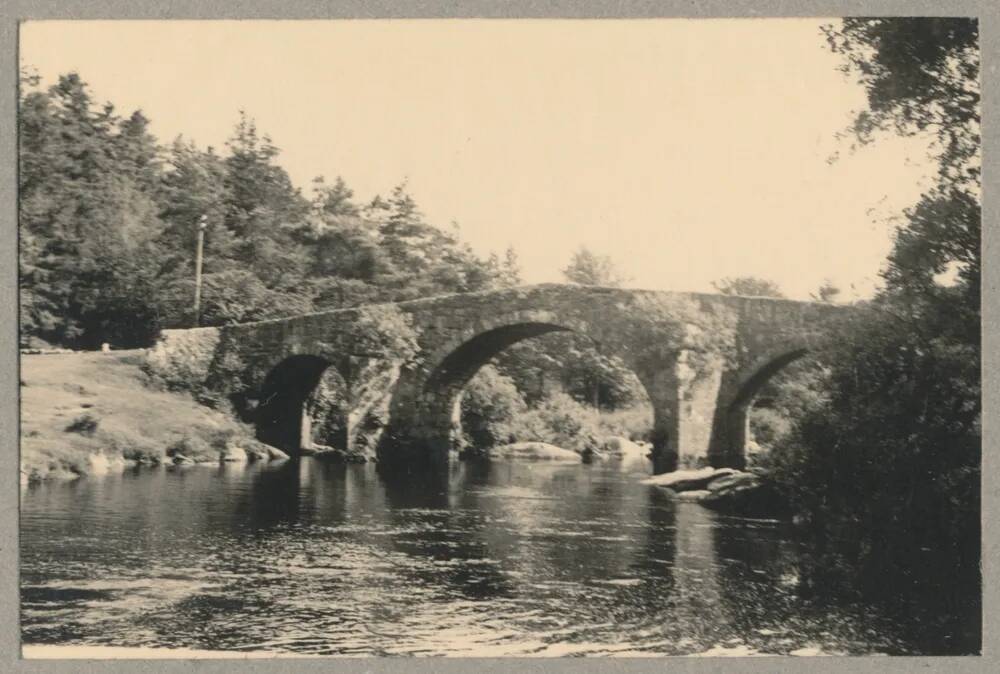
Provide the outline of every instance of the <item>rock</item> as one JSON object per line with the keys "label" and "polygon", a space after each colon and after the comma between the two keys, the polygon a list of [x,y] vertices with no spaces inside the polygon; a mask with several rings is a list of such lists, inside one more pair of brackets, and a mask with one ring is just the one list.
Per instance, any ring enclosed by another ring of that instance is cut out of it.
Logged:
{"label": "rock", "polygon": [[618,436],[614,436],[602,440],[602,450],[611,458],[642,457],[648,450],[647,448],[626,438]]}
{"label": "rock", "polygon": [[710,494],[710,492],[706,490],[690,490],[692,491],[687,491],[675,493],[674,496],[677,501],[686,502],[699,502],[704,498]]}
{"label": "rock", "polygon": [[263,443],[249,442],[244,442],[242,447],[246,454],[249,461],[270,461],[270,454]]}
{"label": "rock", "polygon": [[288,454],[277,448],[269,445],[264,445],[268,454],[268,458],[272,461],[279,460],[286,460],[290,458]]}
{"label": "rock", "polygon": [[775,490],[771,484],[762,481],[755,474],[741,473],[709,484],[708,495],[699,501],[704,506],[717,511],[733,514],[757,517],[777,517],[787,515],[789,510],[788,504]]}
{"label": "rock", "polygon": [[188,457],[181,454],[175,454],[172,459],[172,460],[175,465],[191,465],[196,463],[194,460]]}
{"label": "rock", "polygon": [[578,453],[543,442],[521,442],[492,448],[489,452],[489,458],[494,459],[550,460],[571,461],[581,461],[581,457]]}
{"label": "rock", "polygon": [[676,492],[705,489],[715,479],[738,472],[731,468],[715,468],[707,467],[702,469],[692,470],[681,470],[654,476],[644,479],[642,483],[668,488]]}
{"label": "rock", "polygon": [[714,493],[717,492],[732,491],[744,487],[753,487],[759,485],[759,478],[752,473],[736,471],[712,479],[707,486],[707,490]]}
{"label": "rock", "polygon": [[248,458],[247,452],[242,447],[228,446],[220,456],[220,461],[225,463],[232,462],[246,462]]}
{"label": "rock", "polygon": [[105,475],[110,471],[111,463],[106,455],[102,453],[93,453],[88,456],[88,467],[87,472],[91,475]]}
{"label": "rock", "polygon": [[329,460],[347,463],[365,463],[368,459],[363,453],[350,451],[331,447],[321,446],[322,449],[317,450],[312,454],[313,458],[323,460]]}

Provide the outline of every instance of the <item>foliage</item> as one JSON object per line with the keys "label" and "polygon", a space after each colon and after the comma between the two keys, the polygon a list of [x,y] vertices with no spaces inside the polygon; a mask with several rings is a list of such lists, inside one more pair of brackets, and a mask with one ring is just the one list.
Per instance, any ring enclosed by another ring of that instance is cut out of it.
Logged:
{"label": "foliage", "polygon": [[576,401],[565,393],[556,392],[543,399],[539,406],[520,417],[514,431],[514,437],[519,441],[541,441],[583,454],[597,450],[600,446],[600,436],[597,424],[597,415],[594,410]]}
{"label": "foliage", "polygon": [[901,135],[932,134],[938,142],[935,152],[941,178],[946,182],[961,185],[978,185],[980,172],[980,97],[979,74],[980,57],[978,21],[971,18],[919,17],[890,19],[858,17],[844,19],[840,26],[826,26],[825,31],[830,48],[844,58],[842,70],[857,79],[867,93],[868,107],[857,114],[848,132],[859,144],[871,143],[879,131],[891,131]]}
{"label": "foliage", "polygon": [[776,283],[766,279],[748,276],[743,277],[725,278],[712,282],[713,287],[721,294],[751,297],[764,297],[783,298],[784,295]]}
{"label": "foliage", "polygon": [[93,435],[97,429],[99,424],[99,419],[90,413],[84,413],[73,420],[65,429],[66,432],[70,432],[79,433],[85,435]]}
{"label": "foliage", "polygon": [[201,328],[194,330],[164,332],[156,345],[145,353],[141,366],[144,373],[153,381],[171,390],[191,390],[192,386],[206,381],[220,336],[217,328]]}
{"label": "foliage", "polygon": [[637,361],[650,363],[648,370],[670,360],[675,353],[683,352],[683,362],[692,380],[701,377],[714,365],[724,365],[734,358],[734,321],[729,309],[712,304],[703,306],[692,299],[650,294],[639,294],[634,296],[629,304],[622,306],[617,318],[621,332],[636,351],[629,356]]}
{"label": "foliage", "polygon": [[350,379],[351,361],[359,359],[410,362],[420,350],[417,341],[418,334],[412,323],[412,317],[394,305],[374,305],[359,308],[356,314],[337,336],[337,345],[327,345],[326,354],[333,360],[344,360],[340,371]]}
{"label": "foliage", "polygon": [[612,409],[628,406],[646,395],[641,384],[619,356],[601,352],[589,337],[571,332],[556,332],[515,344],[498,355],[495,361],[498,368],[513,379],[527,402],[531,404],[537,403],[545,394],[548,386],[556,385],[577,400],[601,409]]}
{"label": "foliage", "polygon": [[574,253],[568,266],[563,270],[563,274],[568,282],[583,285],[589,285],[611,287],[619,287],[628,280],[616,268],[610,257],[596,254],[585,247],[581,247]]}
{"label": "foliage", "polygon": [[826,303],[835,303],[837,297],[841,294],[841,290],[830,280],[826,279],[815,292],[810,295],[814,301]]}
{"label": "foliage", "polygon": [[598,420],[599,435],[603,437],[623,437],[635,441],[650,441],[653,424],[653,411],[647,397],[645,401],[631,406],[609,411],[603,410],[599,413]]}
{"label": "foliage", "polygon": [[978,26],[973,19],[858,19],[826,28],[831,47],[845,57],[844,70],[855,75],[868,93],[868,109],[859,113],[850,131],[860,145],[872,141],[876,131],[929,135],[936,140],[930,151],[938,164],[937,181],[904,216],[883,274],[886,286],[867,307],[859,307],[817,356],[823,365],[818,389],[772,456],[777,482],[812,524],[819,561],[815,588],[845,587],[892,602],[929,607],[928,637],[955,637],[947,648],[977,650],[980,552],[981,364],[979,289],[980,263]]}
{"label": "foliage", "polygon": [[862,590],[903,596],[918,582],[937,584],[939,578],[968,577],[978,567],[978,503],[980,440],[979,352],[974,345],[960,344],[943,336],[940,324],[904,321],[897,298],[885,298],[848,322],[820,357],[829,365],[824,378],[824,394],[802,413],[787,442],[774,454],[777,481],[785,487],[798,507],[820,525],[819,534],[829,539],[847,559],[857,560],[871,586]]}
{"label": "foliage", "polygon": [[[362,208],[342,177],[331,184],[317,178],[311,198],[300,193],[278,162],[280,148],[242,111],[223,155],[178,138],[164,147],[149,133],[149,121],[139,112],[120,118],[110,104],[95,105],[84,82],[73,72],[44,90],[36,76],[22,75],[19,123],[19,175],[21,338],[24,344],[36,338],[60,346],[94,348],[107,341],[120,348],[152,345],[161,328],[222,325],[429,295],[510,286],[519,282],[516,254],[510,249],[504,257],[479,258],[458,237],[457,225],[446,231],[425,221],[404,182]],[[205,220],[201,316],[194,316],[194,258],[199,220]]]}
{"label": "foliage", "polygon": [[462,394],[461,403],[461,414],[462,428],[468,443],[475,448],[488,448],[516,441],[516,426],[519,417],[527,411],[527,407],[517,387],[511,378],[502,374],[493,365],[485,365],[467,384]]}

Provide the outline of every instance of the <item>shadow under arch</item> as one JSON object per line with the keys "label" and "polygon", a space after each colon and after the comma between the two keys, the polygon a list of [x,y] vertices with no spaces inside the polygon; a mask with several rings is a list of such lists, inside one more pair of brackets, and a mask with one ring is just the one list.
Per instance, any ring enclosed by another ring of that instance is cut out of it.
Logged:
{"label": "shadow under arch", "polygon": [[741,468],[746,466],[746,452],[751,433],[749,426],[750,410],[759,391],[768,381],[792,363],[808,355],[810,349],[801,345],[787,345],[771,351],[755,360],[741,371],[730,388],[733,392],[728,400],[717,408],[717,413],[721,413],[724,417],[721,421],[726,433],[721,460],[712,464]]}
{"label": "shadow under arch", "polygon": [[[292,355],[278,362],[267,374],[259,394],[259,402],[254,415],[257,439],[293,455],[299,455],[303,447],[309,447],[312,443],[312,419],[307,408],[307,402],[325,376],[340,376],[331,366],[330,360],[314,355]],[[345,429],[344,434],[346,444],[346,422],[340,425]]]}

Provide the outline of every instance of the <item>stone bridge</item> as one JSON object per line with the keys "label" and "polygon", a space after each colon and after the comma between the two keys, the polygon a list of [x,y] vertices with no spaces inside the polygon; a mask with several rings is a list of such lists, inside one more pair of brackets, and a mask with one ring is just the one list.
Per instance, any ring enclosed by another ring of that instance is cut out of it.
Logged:
{"label": "stone bridge", "polygon": [[[225,388],[234,369],[247,368],[258,374],[242,378],[244,404],[261,440],[294,452],[311,442],[306,402],[326,369],[332,368],[348,389],[361,387],[359,374],[379,359],[391,375],[377,380],[374,399],[381,397],[383,428],[377,456],[381,463],[409,460],[434,461],[446,459],[456,445],[461,390],[477,370],[513,343],[555,331],[571,331],[591,337],[601,351],[620,356],[645,387],[654,410],[653,453],[657,472],[698,465],[742,467],[748,436],[748,411],[756,392],[769,377],[810,350],[822,337],[829,320],[844,308],[818,303],[767,298],[648,291],[551,284],[487,292],[449,295],[379,306],[412,324],[417,356],[397,364],[358,345],[357,326],[375,306],[325,312],[220,328],[211,355],[216,388]],[[349,413],[344,445],[352,442],[351,426],[359,425],[363,410]]]}

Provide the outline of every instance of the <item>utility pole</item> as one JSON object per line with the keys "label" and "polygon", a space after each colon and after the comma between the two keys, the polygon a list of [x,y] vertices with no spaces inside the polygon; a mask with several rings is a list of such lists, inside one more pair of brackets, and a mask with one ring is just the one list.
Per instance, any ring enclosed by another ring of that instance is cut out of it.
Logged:
{"label": "utility pole", "polygon": [[197,237],[195,282],[194,313],[194,323],[197,328],[200,322],[201,287],[203,252],[204,233],[207,226],[207,215],[202,215],[198,221]]}

